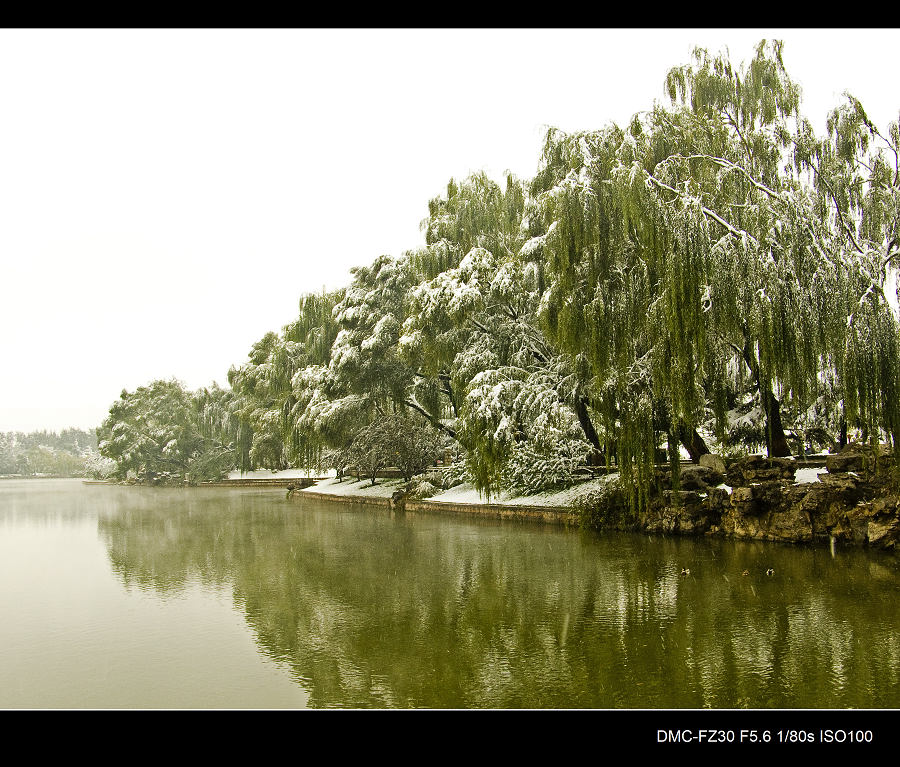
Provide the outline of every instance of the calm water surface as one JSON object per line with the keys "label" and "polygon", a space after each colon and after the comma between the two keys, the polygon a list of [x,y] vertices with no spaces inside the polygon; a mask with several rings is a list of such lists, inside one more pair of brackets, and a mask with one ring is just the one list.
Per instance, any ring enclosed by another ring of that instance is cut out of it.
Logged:
{"label": "calm water surface", "polygon": [[554,707],[559,708],[895,708],[900,706],[900,557],[871,552],[623,535],[602,536],[552,527],[438,515],[398,515],[374,506],[287,501],[279,489],[162,489],[83,485],[79,480],[0,480],[0,708]]}

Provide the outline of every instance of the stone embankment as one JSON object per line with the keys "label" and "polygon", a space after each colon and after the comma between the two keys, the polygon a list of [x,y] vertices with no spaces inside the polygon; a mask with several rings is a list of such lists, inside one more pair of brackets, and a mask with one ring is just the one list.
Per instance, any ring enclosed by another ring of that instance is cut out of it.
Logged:
{"label": "stone embankment", "polygon": [[312,478],[279,478],[259,478],[247,479],[237,478],[203,482],[197,485],[203,487],[274,487],[285,488],[289,490],[296,489],[300,489],[314,485],[320,479]]}
{"label": "stone embankment", "polygon": [[541,522],[574,526],[580,524],[575,509],[553,506],[504,504],[488,503],[456,502],[427,498],[418,498],[400,489],[387,496],[379,496],[368,494],[337,493],[307,491],[289,495],[296,498],[314,498],[318,500],[381,506],[402,511],[442,513],[475,515],[481,518],[512,519],[510,520]]}

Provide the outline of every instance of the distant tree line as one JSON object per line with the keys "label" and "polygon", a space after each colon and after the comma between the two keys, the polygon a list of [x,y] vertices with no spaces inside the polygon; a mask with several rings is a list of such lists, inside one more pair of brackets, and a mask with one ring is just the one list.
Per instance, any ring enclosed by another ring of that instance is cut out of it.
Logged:
{"label": "distant tree line", "polygon": [[509,487],[532,492],[569,482],[588,465],[616,464],[635,502],[646,496],[661,449],[671,457],[762,450],[776,457],[856,440],[900,442],[900,362],[893,282],[900,246],[900,137],[896,121],[882,132],[852,95],[830,113],[825,136],[817,136],[800,110],[800,89],[784,69],[781,43],[762,41],[750,62],[735,68],[727,57],[696,49],[689,64],[673,68],[664,80],[668,101],[635,115],[627,125],[573,133],[548,130],[535,177],[525,182],[508,173],[502,185],[480,173],[449,182],[445,193],[429,201],[422,248],[355,267],[345,289],[302,296],[296,321],[254,343],[246,363],[228,370],[229,389],[184,390],[177,382],[156,382],[121,397],[98,432],[101,453],[115,460],[119,475],[196,476],[229,468],[343,467],[368,461],[363,446],[383,440],[388,419],[406,419],[393,430],[396,455],[403,441],[433,444],[435,457],[449,447],[479,489]]}
{"label": "distant tree line", "polygon": [[101,471],[101,467],[112,468],[99,454],[96,432],[76,429],[66,429],[58,433],[46,431],[0,433],[0,475],[32,476],[37,475],[66,476],[87,476]]}

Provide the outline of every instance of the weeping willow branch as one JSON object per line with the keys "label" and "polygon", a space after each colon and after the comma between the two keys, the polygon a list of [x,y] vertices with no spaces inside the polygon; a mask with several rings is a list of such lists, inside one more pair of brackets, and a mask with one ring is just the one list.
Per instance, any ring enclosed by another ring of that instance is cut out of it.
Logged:
{"label": "weeping willow branch", "polygon": [[400,401],[400,403],[418,412],[426,418],[433,426],[446,434],[456,441],[462,443],[459,438],[457,432],[450,427],[435,418],[419,405],[413,401],[407,398]]}
{"label": "weeping willow branch", "polygon": [[[758,241],[751,235],[745,231],[736,228],[710,209],[700,204],[699,209],[704,215],[714,220],[722,226],[734,237],[742,241],[746,238],[749,241],[755,246],[759,245]],[[683,196],[678,190],[659,180],[650,174],[647,174],[647,180],[660,188],[670,192],[679,197]]]}
{"label": "weeping willow branch", "polygon": [[739,127],[738,123],[730,113],[726,109],[722,109],[723,112],[728,122],[735,130],[748,156],[752,156],[752,150]]}
{"label": "weeping willow branch", "polygon": [[865,255],[866,253],[859,244],[852,228],[845,220],[837,200],[836,194],[827,179],[821,174],[817,168],[813,167],[813,171],[821,183],[825,186],[832,201],[837,216],[841,226],[848,235],[855,250],[861,254]]}
{"label": "weeping willow branch", "polygon": [[736,171],[742,175],[756,188],[771,198],[780,200],[783,199],[781,194],[771,189],[757,180],[743,167],[726,159],[712,155],[702,154],[684,155],[674,154],[659,163],[658,167],[672,160],[706,160],[727,169]]}

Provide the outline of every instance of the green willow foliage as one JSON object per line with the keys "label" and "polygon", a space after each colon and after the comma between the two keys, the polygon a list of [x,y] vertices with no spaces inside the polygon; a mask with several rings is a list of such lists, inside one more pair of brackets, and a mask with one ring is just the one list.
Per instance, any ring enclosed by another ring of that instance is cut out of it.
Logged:
{"label": "green willow foliage", "polygon": [[[664,80],[669,102],[635,115],[627,125],[573,133],[548,129],[535,177],[525,182],[508,173],[502,185],[479,173],[448,183],[445,194],[429,200],[422,248],[354,268],[352,282],[342,291],[303,296],[296,322],[257,341],[244,365],[229,370],[230,393],[214,389],[194,400],[199,435],[228,435],[238,467],[316,467],[361,449],[360,438],[388,419],[437,430],[465,461],[478,489],[501,487],[534,490],[571,481],[579,465],[617,462],[633,506],[644,504],[652,487],[659,445],[666,444],[674,466],[682,447],[696,460],[714,437],[723,450],[739,439],[760,442],[772,456],[790,454],[789,439],[888,438],[900,450],[898,323],[887,291],[900,254],[900,141],[897,122],[881,133],[852,95],[830,115],[826,135],[818,138],[800,111],[800,88],[785,72],[781,43],[761,41],[749,62],[736,68],[727,57],[696,49],[690,62],[672,69]],[[132,466],[141,438],[124,399],[113,408],[106,428],[121,468]]]}
{"label": "green willow foliage", "polygon": [[237,467],[244,472],[261,466],[279,469],[298,463],[309,468],[317,464],[325,445],[315,434],[297,428],[295,421],[298,405],[304,401],[305,393],[295,380],[298,372],[311,366],[328,364],[338,328],[333,316],[334,307],[343,299],[344,290],[303,295],[299,302],[299,313],[296,320],[284,327],[281,334],[268,333],[254,345],[245,365],[229,369],[228,379],[235,396],[233,409],[238,418],[236,431]]}
{"label": "green willow foliage", "polygon": [[157,380],[132,392],[123,390],[119,399],[111,406],[109,415],[97,431],[100,454],[116,462],[116,476],[121,479],[132,478],[145,482],[179,483],[218,479],[234,465],[233,446],[227,441],[235,424],[232,416],[226,415],[230,393],[215,386],[195,392],[188,391],[180,382]]}
{"label": "green willow foliage", "polygon": [[[736,71],[727,60],[696,50],[693,64],[671,70],[666,84],[674,105],[636,116],[626,131],[613,125],[602,131],[570,135],[548,132],[540,169],[529,190],[538,206],[543,231],[533,253],[543,260],[548,282],[542,318],[550,336],[571,354],[583,354],[593,370],[597,406],[610,434],[615,434],[620,467],[635,487],[646,487],[660,409],[669,414],[668,423],[699,427],[709,404],[717,412],[719,433],[726,431],[726,390],[749,378],[766,416],[769,454],[788,452],[781,420],[782,400],[803,411],[820,395],[822,375],[835,372],[846,417],[875,435],[882,426],[897,444],[897,325],[883,291],[886,265],[896,256],[897,184],[878,157],[863,158],[874,130],[853,100],[831,118],[829,138],[817,143],[799,114],[799,89],[784,72],[780,44],[760,44],[749,66]],[[883,142],[896,162],[896,128]]]}

